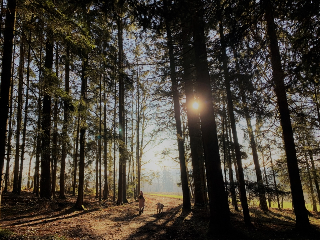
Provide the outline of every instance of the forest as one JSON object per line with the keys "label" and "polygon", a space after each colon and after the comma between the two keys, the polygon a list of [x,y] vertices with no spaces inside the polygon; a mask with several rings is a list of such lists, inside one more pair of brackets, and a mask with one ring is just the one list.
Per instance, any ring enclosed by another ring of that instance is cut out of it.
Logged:
{"label": "forest", "polygon": [[[320,2],[299,0],[102,0],[0,0],[0,68],[1,74],[0,113],[0,208],[3,213],[16,201],[32,198],[48,205],[55,203],[66,204],[76,212],[87,211],[92,197],[100,208],[107,205],[120,209],[137,201],[140,191],[157,192],[171,192],[178,187],[182,195],[181,203],[176,200],[170,204],[180,204],[183,215],[189,212],[204,216],[205,231],[214,235],[224,234],[234,227],[234,221],[249,230],[260,226],[256,211],[269,215],[275,211],[292,213],[292,229],[302,234],[320,231],[319,215],[320,207],[320,165],[319,161],[320,105],[319,99],[320,51]],[[174,175],[179,170],[179,181]],[[145,239],[142,234],[138,239]]]}

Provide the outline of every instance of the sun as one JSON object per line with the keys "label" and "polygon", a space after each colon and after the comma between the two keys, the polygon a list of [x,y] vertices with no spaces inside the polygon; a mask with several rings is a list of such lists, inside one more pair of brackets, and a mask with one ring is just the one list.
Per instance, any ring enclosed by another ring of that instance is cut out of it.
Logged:
{"label": "sun", "polygon": [[199,106],[198,102],[194,102],[192,106],[193,106],[194,109],[198,109],[199,107]]}

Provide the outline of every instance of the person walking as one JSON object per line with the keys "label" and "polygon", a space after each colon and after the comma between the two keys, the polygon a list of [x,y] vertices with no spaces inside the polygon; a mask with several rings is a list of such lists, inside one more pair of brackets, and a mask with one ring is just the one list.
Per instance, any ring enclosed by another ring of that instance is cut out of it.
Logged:
{"label": "person walking", "polygon": [[143,195],[143,193],[144,192],[140,191],[140,194],[138,198],[139,202],[139,214],[140,216],[142,212],[143,214],[144,207],[145,199]]}

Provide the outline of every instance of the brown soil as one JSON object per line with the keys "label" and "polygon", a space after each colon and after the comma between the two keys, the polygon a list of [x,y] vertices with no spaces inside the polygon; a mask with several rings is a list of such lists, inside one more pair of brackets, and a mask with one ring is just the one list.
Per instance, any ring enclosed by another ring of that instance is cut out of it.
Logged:
{"label": "brown soil", "polygon": [[[230,231],[217,236],[208,236],[208,226],[209,218],[207,209],[194,209],[188,212],[182,212],[182,200],[174,198],[145,195],[146,200],[144,212],[139,216],[138,202],[131,202],[117,207],[112,201],[104,201],[100,203],[94,198],[85,198],[85,210],[80,211],[73,208],[76,198],[69,196],[64,200],[57,199],[51,201],[35,198],[33,194],[24,192],[22,195],[4,194],[2,199],[0,239],[98,239],[196,239],[320,239],[319,222],[318,215],[309,218],[313,225],[311,230],[304,234],[294,230],[294,217],[291,211],[282,211],[272,210],[267,213],[263,213],[257,209],[251,208],[253,226],[248,228],[244,225],[241,213],[233,212],[230,217],[232,225]],[[156,214],[156,202],[164,203],[164,213]]]}

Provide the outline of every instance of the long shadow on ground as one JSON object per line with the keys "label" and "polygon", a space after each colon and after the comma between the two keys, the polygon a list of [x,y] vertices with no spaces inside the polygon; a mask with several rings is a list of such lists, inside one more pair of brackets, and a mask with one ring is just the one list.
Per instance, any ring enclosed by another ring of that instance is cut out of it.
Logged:
{"label": "long shadow on ground", "polygon": [[290,223],[288,225],[288,220],[293,220],[289,217],[283,219],[277,218],[273,221],[274,213],[267,213],[268,217],[256,215],[252,218],[253,227],[246,227],[243,220],[241,213],[232,213],[230,231],[221,233],[208,235],[209,219],[208,211],[205,209],[194,209],[188,212],[182,210],[182,205],[173,208],[162,214],[157,215],[157,217],[153,222],[148,222],[142,226],[134,233],[127,238],[133,240],[147,239],[154,240],[163,240],[172,239],[179,240],[186,239],[217,240],[257,240],[277,239],[308,240],[320,240],[320,230],[313,226],[309,231],[302,233],[294,229],[294,225]]}

